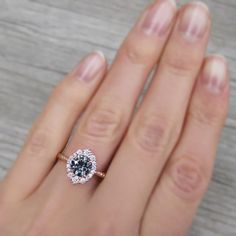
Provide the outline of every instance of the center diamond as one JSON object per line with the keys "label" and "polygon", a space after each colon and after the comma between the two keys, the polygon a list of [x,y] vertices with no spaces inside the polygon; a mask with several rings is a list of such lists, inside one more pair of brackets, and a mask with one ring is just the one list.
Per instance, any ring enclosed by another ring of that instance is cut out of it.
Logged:
{"label": "center diamond", "polygon": [[89,150],[88,149],[82,150],[79,149],[73,154],[68,158],[67,165],[67,174],[68,176],[71,180],[73,184],[79,183],[82,184],[87,182],[93,176],[96,171],[96,158],[94,154]]}

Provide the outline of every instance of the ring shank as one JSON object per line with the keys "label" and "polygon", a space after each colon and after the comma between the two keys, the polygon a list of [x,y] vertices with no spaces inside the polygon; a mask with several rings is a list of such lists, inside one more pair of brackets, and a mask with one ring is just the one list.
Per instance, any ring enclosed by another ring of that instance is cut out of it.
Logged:
{"label": "ring shank", "polygon": [[105,178],[106,174],[105,176],[105,173],[96,171],[95,174],[97,176],[101,178]]}
{"label": "ring shank", "polygon": [[61,153],[60,152],[57,156],[58,159],[63,161],[67,161],[68,159],[68,157],[67,157]]}

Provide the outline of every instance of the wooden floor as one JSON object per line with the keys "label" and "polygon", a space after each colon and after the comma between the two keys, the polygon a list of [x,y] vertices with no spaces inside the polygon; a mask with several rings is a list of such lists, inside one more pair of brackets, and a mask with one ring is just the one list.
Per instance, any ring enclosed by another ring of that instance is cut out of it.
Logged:
{"label": "wooden floor", "polygon": [[[27,132],[33,121],[41,109],[54,85],[62,79],[66,72],[70,71],[83,55],[96,49],[103,50],[110,62],[111,61],[119,45],[142,9],[150,1],[146,0],[50,0],[0,0],[0,151],[0,179],[4,176],[20,148]],[[230,62],[232,77],[231,83],[232,87],[231,106],[219,149],[214,175],[207,194],[196,217],[189,236],[236,236],[236,230],[236,25],[236,0],[208,0],[207,2],[213,13],[213,29],[211,41],[209,47],[209,52],[219,52],[224,54]],[[188,1],[183,0],[178,2],[179,6]]]}

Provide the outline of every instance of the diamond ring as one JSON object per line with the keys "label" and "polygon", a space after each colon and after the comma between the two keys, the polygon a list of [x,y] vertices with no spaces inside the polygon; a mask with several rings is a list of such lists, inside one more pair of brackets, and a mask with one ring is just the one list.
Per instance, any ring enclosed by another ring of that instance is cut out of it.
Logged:
{"label": "diamond ring", "polygon": [[78,150],[68,157],[61,153],[58,154],[58,159],[62,160],[67,162],[66,167],[67,171],[67,175],[70,179],[73,184],[78,184],[76,183],[82,184],[86,183],[89,180],[95,175],[101,178],[105,178],[105,173],[96,171],[96,157],[94,153],[89,149],[78,149]]}

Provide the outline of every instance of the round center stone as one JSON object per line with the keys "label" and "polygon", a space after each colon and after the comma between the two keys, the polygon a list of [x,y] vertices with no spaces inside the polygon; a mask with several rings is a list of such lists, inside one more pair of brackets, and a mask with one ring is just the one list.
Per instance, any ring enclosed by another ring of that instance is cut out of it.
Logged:
{"label": "round center stone", "polygon": [[92,170],[92,163],[90,159],[86,156],[82,155],[78,155],[80,156],[75,158],[71,161],[71,168],[73,171],[73,173],[79,177],[84,177],[88,175]]}
{"label": "round center stone", "polygon": [[88,181],[94,174],[96,170],[96,160],[95,156],[90,150],[86,149],[87,150],[79,150],[70,156],[67,162],[67,170],[68,176],[72,181],[73,184],[80,183],[84,183]]}

